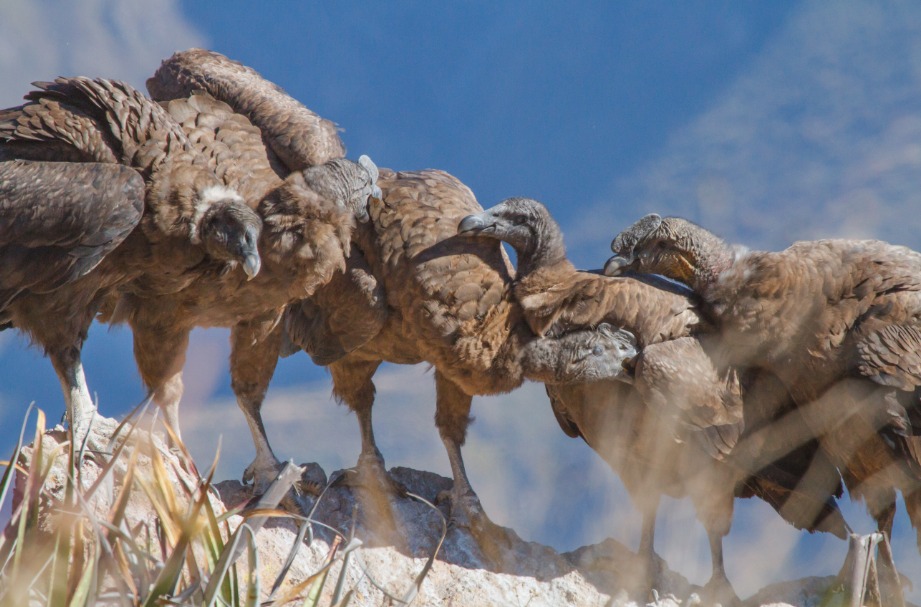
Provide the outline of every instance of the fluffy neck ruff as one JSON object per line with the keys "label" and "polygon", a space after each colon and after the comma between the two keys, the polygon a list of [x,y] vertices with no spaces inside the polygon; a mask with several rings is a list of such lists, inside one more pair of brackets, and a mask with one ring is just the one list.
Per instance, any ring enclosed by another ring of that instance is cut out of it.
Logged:
{"label": "fluffy neck ruff", "polygon": [[235,191],[223,185],[212,185],[205,188],[200,192],[194,205],[190,219],[189,228],[189,235],[190,241],[194,244],[201,244],[200,225],[206,214],[216,203],[223,202],[235,202],[244,203],[243,198]]}

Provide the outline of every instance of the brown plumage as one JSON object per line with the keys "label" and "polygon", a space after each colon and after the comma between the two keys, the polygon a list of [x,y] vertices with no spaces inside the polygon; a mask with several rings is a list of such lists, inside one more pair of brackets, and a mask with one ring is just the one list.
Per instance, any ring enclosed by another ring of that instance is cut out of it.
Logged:
{"label": "brown plumage", "polygon": [[[366,158],[359,164],[341,158],[291,173],[283,181],[277,173],[284,172],[264,145],[261,132],[226,104],[202,93],[166,104],[167,111],[181,126],[204,163],[229,186],[250,198],[263,225],[258,243],[263,269],[252,280],[214,264],[200,264],[191,282],[152,273],[123,286],[111,320],[126,320],[134,333],[136,357],[141,375],[174,430],[178,431],[178,407],[182,392],[181,372],[190,331],[197,326],[223,326],[231,328],[231,384],[253,431],[258,453],[265,433],[257,413],[276,365],[281,343],[280,323],[285,304],[313,295],[314,290],[343,269],[357,219],[366,215],[367,199],[375,190],[376,167]],[[275,470],[258,457],[244,477],[256,477],[258,491],[274,478]]]}
{"label": "brown plumage", "polygon": [[[320,117],[252,69],[213,51],[192,49],[176,53],[164,61],[147,85],[152,97],[161,101],[186,98],[200,90],[232,107],[234,112],[247,117],[258,127],[265,142],[271,167],[280,176],[344,156],[345,150],[334,123]],[[328,364],[370,340],[383,326],[387,315],[380,286],[370,271],[361,251],[353,247],[349,254],[346,273],[335,273],[330,282],[317,288],[314,296],[300,304],[292,304],[292,314],[308,314],[311,319],[311,332],[301,336],[310,342],[310,353],[317,364]],[[231,176],[244,189],[243,181],[264,183],[263,178],[246,175],[248,168],[259,165],[241,158],[233,166],[242,168],[238,179]]]}
{"label": "brown plumage", "polygon": [[[205,149],[214,169],[227,183],[258,197],[281,184],[281,179],[298,180],[302,169],[340,157],[345,150],[332,123],[322,119],[251,69],[214,52],[196,49],[173,54],[147,83],[152,96],[164,103],[189,133],[190,138]],[[378,334],[387,316],[380,287],[358,249],[341,240],[346,255],[344,273],[337,269],[300,293],[300,297],[313,296],[291,304],[293,310],[302,308],[311,314],[308,330],[300,332],[318,362],[325,363],[341,357]],[[256,449],[256,458],[244,474],[244,480],[252,480],[258,491],[274,478],[280,464],[270,448],[261,418],[261,402],[275,367],[278,351],[277,336],[272,332],[271,341],[257,340],[263,346],[250,354],[251,363],[232,357],[232,375],[250,378],[233,383],[239,403],[248,420]],[[369,160],[364,166],[376,180],[376,168]],[[354,208],[360,220],[366,219],[366,208]],[[290,353],[292,346],[282,342],[283,351]],[[379,189],[372,184],[372,193],[379,197]],[[240,357],[246,352],[241,341]],[[233,162],[216,162],[223,157]]]}
{"label": "brown plumage", "polygon": [[691,497],[710,540],[713,569],[710,585],[713,592],[733,595],[723,568],[722,537],[728,533],[732,517],[733,490],[740,465],[732,455],[744,426],[741,388],[734,370],[720,375],[696,335],[711,330],[687,294],[656,287],[633,278],[610,278],[593,273],[577,271],[567,258],[561,229],[543,204],[527,198],[513,198],[463,220],[458,231],[469,236],[504,240],[515,249],[519,265],[513,291],[531,328],[539,334],[566,332],[573,327],[607,322],[633,332],[641,349],[635,363],[635,382],[633,388],[620,385],[548,387],[555,415],[567,435],[582,437],[619,472],[644,518],[640,551],[652,566],[655,514],[661,494]]}
{"label": "brown plumage", "polygon": [[[480,209],[468,188],[442,171],[398,174],[386,171],[380,182],[388,186],[382,202],[372,205],[371,222],[359,226],[344,274],[337,274],[309,298],[290,307],[286,321],[290,340],[310,353],[316,361],[330,364],[335,396],[357,412],[364,442],[358,468],[381,483],[386,474],[372,432],[373,374],[382,361],[410,364],[426,361],[435,364],[438,399],[436,421],[443,436],[455,476],[455,519],[480,514],[479,505],[465,474],[460,452],[469,419],[471,394],[505,392],[520,384],[525,375],[550,381],[573,377],[613,376],[620,373],[620,362],[633,351],[621,334],[602,331],[570,336],[562,342],[534,339],[508,300],[508,263],[496,245],[472,247],[451,238],[461,215]],[[288,171],[312,162],[313,150],[342,150],[338,140],[317,142],[310,139],[336,137],[332,128],[316,129],[316,117],[273,85],[262,81],[254,72],[214,53],[193,50],[178,54],[168,60],[148,86],[156,97],[183,95],[200,88],[230,104],[238,112],[248,114]],[[257,456],[247,475],[269,479],[277,464],[260,421],[261,392],[239,400],[252,426]]]}
{"label": "brown plumage", "polygon": [[577,271],[567,258],[561,230],[544,205],[532,199],[512,198],[480,213],[464,218],[459,227],[460,234],[504,240],[516,250],[518,269],[514,284],[514,294],[531,329],[539,335],[564,333],[574,327],[593,326],[603,322],[626,329],[635,335],[642,353],[637,360],[637,386],[647,397],[647,402],[663,415],[675,417],[688,426],[710,430],[718,427],[721,431],[703,433],[699,437],[716,457],[730,452],[741,429],[742,415],[741,400],[732,393],[733,377],[721,379],[703,348],[693,336],[708,329],[692,301],[686,296],[630,278],[610,278],[594,273]]}
{"label": "brown plumage", "polygon": [[[77,77],[36,84],[40,89],[27,94],[25,105],[0,111],[0,159],[19,158],[61,163],[62,175],[67,175],[69,162],[113,164],[113,168],[95,170],[100,179],[107,173],[117,177],[124,172],[114,168],[115,163],[132,168],[146,186],[143,196],[143,213],[138,226],[107,259],[106,290],[146,272],[164,268],[178,276],[208,258],[243,267],[251,273],[258,271],[259,260],[254,248],[246,246],[245,236],[259,233],[259,220],[236,193],[226,189],[198,160],[178,125],[158,106],[129,86],[116,81]],[[80,316],[80,329],[68,329],[68,334],[84,335],[102,299],[99,295],[74,298],[68,317]],[[69,412],[90,411],[92,406],[87,390],[72,387],[79,378],[73,379],[65,390],[77,396],[67,398]],[[74,337],[35,337],[38,342],[73,341]],[[69,353],[67,367],[79,366],[79,355]],[[53,312],[35,307],[34,315]],[[45,346],[53,360],[60,357]],[[60,302],[54,312],[61,314]],[[50,164],[44,172],[54,171]],[[76,377],[71,370],[66,375]]]}
{"label": "brown plumage", "polygon": [[[191,250],[201,251],[205,225],[220,208],[234,208],[245,215],[246,206],[238,194],[227,189],[203,163],[178,124],[159,106],[125,83],[111,80],[74,77],[57,79],[51,83],[35,83],[39,89],[26,95],[27,103],[18,107],[0,111],[0,159],[16,158],[55,161],[117,163],[136,169],[146,182],[145,211],[137,238],[146,237],[151,247],[149,263],[174,261],[176,247],[184,247],[183,253],[191,260],[194,256]],[[234,253],[225,252],[224,258],[235,259]]]}
{"label": "brown plumage", "polygon": [[345,156],[345,150],[334,123],[322,118],[285,93],[280,87],[264,78],[255,70],[215,52],[202,49],[190,49],[175,54],[163,62],[153,77],[147,80],[146,87],[154,99],[163,100],[184,98],[196,91],[203,91],[231,105],[235,111],[248,117],[264,134],[267,144],[291,172]]}
{"label": "brown plumage", "polygon": [[144,184],[137,172],[121,166],[92,163],[83,164],[10,160],[0,163],[0,328],[16,327],[41,346],[52,362],[61,382],[67,408],[67,416],[77,441],[83,441],[94,407],[81,366],[80,353],[89,327],[106,292],[126,278],[124,271],[109,255],[131,232],[140,220],[143,209]]}
{"label": "brown plumage", "polygon": [[605,272],[616,273],[626,268],[665,275],[685,282],[701,296],[705,307],[719,325],[721,356],[729,363],[769,369],[784,382],[808,423],[809,433],[818,437],[841,471],[852,497],[864,499],[882,531],[889,535],[895,510],[895,490],[901,490],[921,549],[921,438],[909,435],[921,428],[916,388],[921,384],[921,330],[921,254],[879,241],[827,240],[796,243],[782,252],[752,252],[733,247],[706,230],[683,219],[649,215],[617,236],[611,246],[617,255],[608,262]]}
{"label": "brown plumage", "polygon": [[[581,438],[609,464],[622,480],[634,505],[643,515],[638,553],[646,564],[646,580],[638,573],[635,580],[640,590],[646,590],[655,583],[658,570],[654,547],[656,512],[662,496],[691,498],[698,518],[708,533],[714,570],[707,587],[708,599],[725,603],[736,598],[724,573],[719,573],[722,561],[722,537],[729,533],[734,509],[733,497],[757,497],[767,502],[786,520],[799,529],[830,532],[846,538],[847,527],[833,499],[842,492],[837,479],[830,485],[814,484],[817,479],[827,481],[835,475],[835,470],[815,441],[786,450],[785,445],[771,444],[771,448],[761,448],[764,437],[760,432],[771,423],[761,418],[761,413],[776,414],[777,399],[787,394],[768,377],[754,376],[744,382],[746,428],[735,450],[721,462],[694,443],[675,441],[676,421],[656,414],[646,403],[640,392],[621,382],[601,382],[546,387],[552,406],[561,427],[569,436]],[[770,434],[771,439],[783,438]]]}
{"label": "brown plumage", "polygon": [[[452,521],[480,530],[481,546],[489,552],[489,544],[497,540],[465,473],[461,451],[469,424],[472,395],[507,393],[528,378],[547,382],[582,381],[620,375],[619,364],[633,353],[632,345],[619,334],[575,332],[558,339],[537,339],[524,321],[512,295],[509,262],[496,241],[472,241],[455,235],[462,216],[481,209],[471,191],[454,177],[442,171],[395,172],[382,169],[379,183],[384,198],[371,204],[369,226],[361,231],[357,242],[385,291],[389,314],[382,330],[368,343],[329,365],[336,397],[356,412],[362,433],[359,472],[377,479],[386,478],[383,458],[374,441],[371,416],[375,390],[372,377],[382,361],[404,364],[429,363],[435,368],[437,426],[448,453],[454,479],[452,491]],[[291,325],[311,320],[291,317]]]}

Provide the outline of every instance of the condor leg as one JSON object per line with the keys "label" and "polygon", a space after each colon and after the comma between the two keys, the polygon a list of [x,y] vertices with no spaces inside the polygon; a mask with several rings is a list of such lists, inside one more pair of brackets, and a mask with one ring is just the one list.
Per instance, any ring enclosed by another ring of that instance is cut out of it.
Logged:
{"label": "condor leg", "polygon": [[362,518],[376,536],[374,541],[406,551],[406,542],[390,503],[390,496],[405,495],[406,489],[390,477],[386,470],[384,459],[375,442],[372,421],[372,408],[374,403],[375,389],[372,378],[381,361],[377,360],[357,360],[353,357],[347,356],[329,366],[333,378],[335,398],[350,408],[358,418],[362,445],[357,467],[339,479],[341,483],[354,487],[357,498],[361,506]]}
{"label": "condor leg", "polygon": [[174,439],[181,442],[181,436],[178,415],[179,405],[184,389],[182,373],[189,341],[190,329],[177,327],[174,323],[168,321],[161,323],[148,323],[132,322],[135,358],[142,380],[151,392],[154,402],[162,411],[165,423],[171,431],[170,444]]}
{"label": "condor leg", "polygon": [[387,473],[384,459],[376,444],[373,428],[372,413],[376,390],[372,378],[381,363],[379,360],[365,361],[348,356],[328,366],[333,380],[335,398],[354,412],[358,421],[361,437],[361,449],[356,470],[358,479],[353,483],[353,479],[343,479],[350,484],[373,485],[380,489],[401,493],[405,491],[393,482]]}
{"label": "condor leg", "polygon": [[644,596],[640,597],[644,603],[652,597],[652,590],[658,585],[660,574],[659,559],[654,548],[655,528],[660,497],[657,492],[655,496],[643,501],[641,534],[638,550],[638,555],[641,562],[642,572],[635,577]]}
{"label": "condor leg", "polygon": [[462,457],[461,448],[465,444],[467,429],[471,421],[470,414],[472,397],[463,392],[456,384],[436,370],[436,411],[435,422],[446,449],[453,476],[453,484],[451,492],[451,506],[452,518],[456,523],[469,524],[470,520],[483,514],[480,502],[470,483]]}
{"label": "condor leg", "polygon": [[262,494],[275,479],[282,466],[271,448],[261,415],[261,409],[265,395],[277,364],[282,341],[282,325],[274,318],[244,321],[234,326],[231,331],[231,354],[230,359],[231,385],[251,432],[256,453],[254,461],[244,470],[243,483],[252,482],[254,494]]}
{"label": "condor leg", "polygon": [[[725,606],[742,604],[725,573],[723,550],[723,538],[729,533],[733,515],[734,499],[732,494],[719,491],[731,486],[731,480],[725,475],[721,475],[712,481],[701,479],[695,488],[698,494],[692,496],[700,520],[705,528],[710,546],[712,571],[710,579],[704,587],[704,594],[711,603],[719,603]],[[707,486],[715,489],[707,490]]]}
{"label": "condor leg", "polygon": [[73,345],[48,350],[48,355],[59,378],[65,398],[67,420],[71,428],[75,449],[79,449],[85,440],[90,447],[95,449],[102,446],[93,444],[86,438],[90,430],[90,423],[96,408],[91,397],[86,381],[82,365],[80,347]]}

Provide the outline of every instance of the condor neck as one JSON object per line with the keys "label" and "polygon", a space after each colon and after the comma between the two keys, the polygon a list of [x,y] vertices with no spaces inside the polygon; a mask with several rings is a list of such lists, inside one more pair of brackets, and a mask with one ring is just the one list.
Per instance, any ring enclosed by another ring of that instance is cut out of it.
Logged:
{"label": "condor neck", "polygon": [[517,276],[524,277],[531,273],[544,268],[555,266],[562,263],[568,264],[566,253],[560,230],[546,229],[538,232],[525,250],[516,250],[518,257],[518,263]]}
{"label": "condor neck", "polygon": [[713,236],[713,241],[703,248],[697,259],[696,268],[689,281],[689,286],[697,293],[706,296],[719,289],[719,277],[733,265],[736,252],[729,244]]}

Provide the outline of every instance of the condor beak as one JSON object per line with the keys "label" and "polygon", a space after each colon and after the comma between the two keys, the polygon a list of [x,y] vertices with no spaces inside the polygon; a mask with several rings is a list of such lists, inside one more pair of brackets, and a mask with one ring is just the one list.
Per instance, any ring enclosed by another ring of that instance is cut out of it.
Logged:
{"label": "condor beak", "polygon": [[458,226],[457,233],[460,234],[477,235],[485,230],[495,227],[495,223],[487,212],[478,214],[468,215],[462,219]]}
{"label": "condor beak", "polygon": [[363,203],[357,205],[353,214],[356,220],[361,224],[367,223],[370,218],[369,207],[375,200],[381,200],[372,193]]}
{"label": "condor beak", "polygon": [[608,260],[605,265],[603,271],[606,276],[618,276],[632,264],[634,260],[625,256],[615,255]]}
{"label": "condor beak", "polygon": [[257,253],[249,253],[244,257],[243,269],[247,276],[248,280],[252,280],[259,272],[261,268],[261,259]]}

